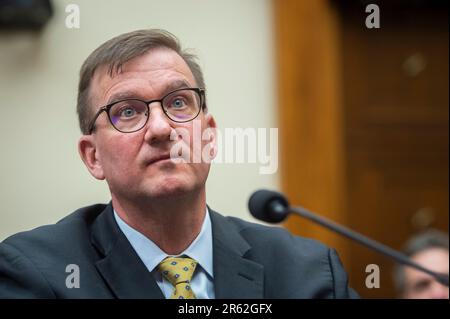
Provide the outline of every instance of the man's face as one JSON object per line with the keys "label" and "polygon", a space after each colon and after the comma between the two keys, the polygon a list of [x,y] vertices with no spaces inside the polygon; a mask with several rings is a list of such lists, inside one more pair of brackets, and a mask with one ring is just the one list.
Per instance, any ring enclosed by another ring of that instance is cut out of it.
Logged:
{"label": "man's face", "polygon": [[[215,143],[214,139],[192,143],[194,121],[203,133],[204,129],[216,127],[211,115],[203,112],[193,121],[185,123],[177,123],[170,120],[163,112],[159,102],[150,104],[150,115],[145,128],[133,133],[123,133],[118,131],[111,125],[105,111],[97,118],[94,134],[82,136],[79,142],[79,150],[84,162],[93,176],[98,179],[106,179],[114,199],[119,198],[130,200],[153,199],[176,196],[203,189],[210,167],[209,163],[175,163],[169,159],[155,160],[167,157],[175,143],[181,143],[192,152],[194,146],[204,148],[207,143]],[[91,100],[95,112],[102,106],[124,98],[134,98],[145,100],[160,99],[169,92],[182,87],[198,87],[189,68],[182,58],[172,50],[162,48],[152,50],[142,56],[135,58],[124,64],[120,73],[110,77],[105,66],[98,68],[93,77],[90,90]],[[178,138],[170,138],[171,133],[180,128],[189,132],[189,136],[174,135]]]}
{"label": "man's face", "polygon": [[[449,288],[439,283],[429,275],[409,267],[405,267],[405,292],[404,297],[408,299],[449,299]],[[449,252],[440,248],[431,248],[413,255],[411,259],[420,265],[426,268],[439,273],[449,274]]]}

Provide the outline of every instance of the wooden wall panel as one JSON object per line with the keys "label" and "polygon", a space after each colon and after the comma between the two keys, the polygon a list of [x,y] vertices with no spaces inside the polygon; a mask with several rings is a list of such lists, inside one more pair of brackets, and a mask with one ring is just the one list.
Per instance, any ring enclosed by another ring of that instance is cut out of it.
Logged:
{"label": "wooden wall panel", "polygon": [[[350,226],[398,250],[411,235],[427,227],[434,227],[448,232],[448,14],[439,7],[402,2],[398,7],[381,7],[383,20],[380,30],[368,30],[361,21],[362,4],[340,8],[342,34],[342,63],[343,97],[346,133],[345,137],[347,206]],[[387,258],[356,245],[349,245],[352,258],[351,273],[356,286],[364,297],[395,297],[392,279],[392,262]],[[375,263],[381,268],[381,288],[369,290],[363,284],[366,274],[360,270],[368,263]],[[431,1],[427,4],[437,4]]]}
{"label": "wooden wall panel", "polygon": [[[346,223],[343,180],[343,138],[340,69],[339,42],[336,12],[330,8],[327,1],[320,0],[310,1],[284,0],[274,2],[277,55],[278,93],[280,140],[282,150],[280,164],[282,179],[282,189],[287,193],[293,204],[303,206],[341,223]],[[342,238],[307,221],[292,217],[285,225],[295,233],[318,239],[337,249],[343,260],[347,262],[346,246]]]}
{"label": "wooden wall panel", "polygon": [[[368,30],[364,23],[366,15],[364,1],[290,0],[274,0],[275,27],[277,60],[279,120],[281,143],[280,165],[283,191],[287,193],[293,204],[308,208],[397,249],[414,233],[426,227],[434,227],[448,232],[449,203],[448,196],[448,109],[448,11],[443,10],[444,2],[435,1],[421,2],[395,1],[383,7],[381,30]],[[394,298],[395,294],[392,283],[392,263],[389,259],[300,218],[292,217],[285,225],[294,233],[318,239],[337,249],[350,276],[350,283],[364,298]],[[379,265],[381,272],[381,288],[369,290],[365,285],[365,266],[372,263]]]}

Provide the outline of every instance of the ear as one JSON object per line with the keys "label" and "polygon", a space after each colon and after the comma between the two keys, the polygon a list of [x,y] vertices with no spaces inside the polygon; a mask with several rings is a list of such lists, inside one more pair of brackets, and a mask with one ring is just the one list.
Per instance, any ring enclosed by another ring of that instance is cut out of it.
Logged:
{"label": "ear", "polygon": [[209,131],[208,135],[208,139],[207,143],[209,144],[210,154],[209,153],[210,159],[211,160],[212,160],[216,157],[217,153],[217,147],[218,149],[217,142],[217,126],[214,117],[209,113],[207,113],[205,117],[206,122],[207,126],[207,130]]}
{"label": "ear", "polygon": [[78,150],[81,158],[89,171],[93,177],[99,180],[104,180],[105,178],[102,166],[98,156],[98,154],[94,137],[91,135],[84,135],[79,139],[78,146]]}

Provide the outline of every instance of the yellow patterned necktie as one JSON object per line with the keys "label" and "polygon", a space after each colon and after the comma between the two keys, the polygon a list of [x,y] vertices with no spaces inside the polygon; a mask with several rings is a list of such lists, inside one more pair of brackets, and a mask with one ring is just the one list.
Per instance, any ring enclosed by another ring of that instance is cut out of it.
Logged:
{"label": "yellow patterned necktie", "polygon": [[169,299],[196,299],[195,295],[191,288],[190,282],[196,267],[197,263],[196,261],[190,258],[184,257],[169,257],[160,262],[158,267],[164,277],[174,286],[174,290]]}

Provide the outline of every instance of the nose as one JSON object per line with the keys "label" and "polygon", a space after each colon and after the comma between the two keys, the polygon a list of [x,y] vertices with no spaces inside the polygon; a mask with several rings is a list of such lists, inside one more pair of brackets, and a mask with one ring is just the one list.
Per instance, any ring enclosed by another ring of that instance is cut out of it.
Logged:
{"label": "nose", "polygon": [[161,107],[155,103],[155,104],[149,106],[150,112],[149,116],[148,121],[145,128],[146,132],[144,137],[147,142],[151,144],[163,143],[170,140],[170,135],[173,129],[171,125],[170,120],[164,113]]}

